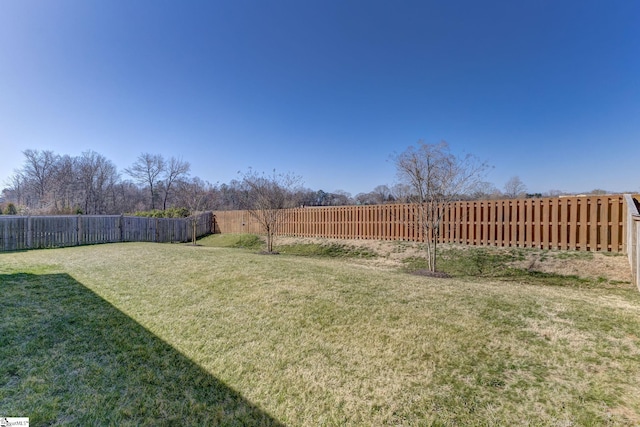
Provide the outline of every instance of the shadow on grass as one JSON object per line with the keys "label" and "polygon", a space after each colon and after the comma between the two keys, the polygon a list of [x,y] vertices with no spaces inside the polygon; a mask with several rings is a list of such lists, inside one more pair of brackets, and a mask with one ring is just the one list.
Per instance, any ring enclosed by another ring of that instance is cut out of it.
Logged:
{"label": "shadow on grass", "polygon": [[0,276],[0,416],[29,417],[32,425],[195,425],[279,426],[283,425],[187,358],[125,314],[68,275],[62,274],[48,275],[13,274]]}

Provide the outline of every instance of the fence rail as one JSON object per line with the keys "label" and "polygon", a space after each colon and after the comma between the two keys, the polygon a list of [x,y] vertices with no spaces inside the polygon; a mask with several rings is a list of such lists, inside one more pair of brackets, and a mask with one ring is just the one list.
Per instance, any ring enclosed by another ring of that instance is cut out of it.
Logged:
{"label": "fence rail", "polygon": [[[469,201],[451,203],[444,213],[439,232],[439,242],[492,246],[620,252],[624,251],[623,241],[625,237],[625,198],[622,194],[601,196]],[[327,238],[425,241],[421,227],[416,227],[419,217],[416,204],[390,204],[388,205],[295,208],[288,210],[285,220],[277,234],[302,237],[323,237]],[[215,211],[215,228],[222,233],[261,233],[260,225],[246,211]]]}
{"label": "fence rail", "polygon": [[196,237],[212,232],[212,212],[205,212],[189,218],[155,218],[124,216],[120,215],[96,216],[0,216],[0,251],[11,251],[29,249],[47,248],[121,242],[185,242],[191,240],[193,236],[193,221],[196,221]]}

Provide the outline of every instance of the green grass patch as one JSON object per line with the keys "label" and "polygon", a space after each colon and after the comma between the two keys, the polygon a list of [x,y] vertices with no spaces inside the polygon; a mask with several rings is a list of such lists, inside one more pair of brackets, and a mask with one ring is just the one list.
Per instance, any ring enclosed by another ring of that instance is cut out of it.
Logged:
{"label": "green grass patch", "polygon": [[[595,258],[593,252],[587,251],[560,251],[554,254],[555,258],[565,260],[578,259],[587,260],[591,260]],[[603,254],[607,254],[604,251]]]}
{"label": "green grass patch", "polygon": [[276,246],[277,251],[282,254],[302,256],[324,257],[333,258],[375,258],[377,255],[373,252],[365,248],[361,248],[335,243],[320,244],[314,243],[300,243],[302,244],[284,245],[280,245]]}
{"label": "green grass patch", "polygon": [[0,292],[3,302],[3,312],[0,316],[0,405],[3,414],[16,414],[29,417],[31,425],[168,425],[172,424],[203,425],[277,425],[277,421],[245,399],[237,392],[186,357],[164,340],[65,273],[47,274],[0,274]]}
{"label": "green grass patch", "polygon": [[252,251],[218,247],[141,243],[126,243],[0,254],[0,410],[5,414],[29,417],[33,425],[348,425],[600,425],[623,426],[640,424],[640,295],[635,288],[615,289],[563,286],[531,286],[525,281],[508,281],[492,276],[437,279],[374,268],[348,257],[262,256]]}
{"label": "green grass patch", "polygon": [[209,247],[226,248],[234,248],[254,250],[260,250],[264,245],[264,241],[260,236],[251,234],[213,234],[198,240],[198,244]]}
{"label": "green grass patch", "polygon": [[[361,248],[337,243],[302,243],[278,245],[276,240],[275,251],[281,254],[310,257],[345,258],[376,258],[377,254],[365,248]],[[222,248],[234,248],[256,250],[262,249],[264,245],[264,240],[261,236],[249,234],[218,234],[205,237],[197,242],[203,246]]]}
{"label": "green grass patch", "polygon": [[[508,249],[480,247],[467,247],[463,248],[447,248],[438,250],[437,270],[454,277],[471,279],[476,278],[490,278],[536,285],[584,287],[595,287],[627,285],[629,283],[609,282],[604,278],[585,278],[574,275],[568,275],[544,272],[529,268],[514,267],[513,262],[524,261],[528,252],[533,250],[514,248]],[[565,251],[558,252],[542,251],[536,251],[536,257],[541,263],[550,257],[562,260],[585,259],[593,259],[593,254],[589,252]],[[403,270],[410,273],[429,268],[425,257],[408,257],[403,260]]]}
{"label": "green grass patch", "polygon": [[[504,275],[509,268],[508,263],[515,261],[524,259],[523,255],[519,252],[514,250],[501,252],[492,251],[485,248],[452,248],[448,249],[439,249],[437,256],[437,269],[453,276],[462,277],[468,276],[491,277],[496,277]],[[403,260],[405,267],[409,272],[428,267],[426,258],[422,257],[409,257]]]}

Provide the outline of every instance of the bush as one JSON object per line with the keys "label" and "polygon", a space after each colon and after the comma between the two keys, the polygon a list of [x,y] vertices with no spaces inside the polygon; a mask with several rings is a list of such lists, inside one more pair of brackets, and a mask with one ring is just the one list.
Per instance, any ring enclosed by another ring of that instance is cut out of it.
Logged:
{"label": "bush", "polygon": [[187,208],[181,207],[182,208],[175,207],[164,210],[138,211],[132,215],[142,217],[163,218],[185,218],[190,216],[190,212]]}
{"label": "bush", "polygon": [[12,203],[9,203],[7,206],[5,213],[7,215],[17,215],[17,210],[16,206]]}

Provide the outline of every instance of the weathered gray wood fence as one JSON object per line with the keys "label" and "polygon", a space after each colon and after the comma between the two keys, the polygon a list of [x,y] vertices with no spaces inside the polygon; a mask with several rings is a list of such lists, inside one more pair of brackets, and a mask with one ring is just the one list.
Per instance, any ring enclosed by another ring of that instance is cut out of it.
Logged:
{"label": "weathered gray wood fence", "polygon": [[627,210],[626,244],[626,252],[628,256],[632,271],[633,280],[640,291],[640,213],[635,202],[633,197],[629,195],[625,195]]}
{"label": "weathered gray wood fence", "polygon": [[0,216],[0,251],[13,251],[17,250],[60,247],[121,242],[185,242],[193,239],[193,221],[197,221],[196,225],[196,237],[208,234],[212,231],[212,212],[205,212],[189,218],[154,218],[117,215],[95,216]]}

